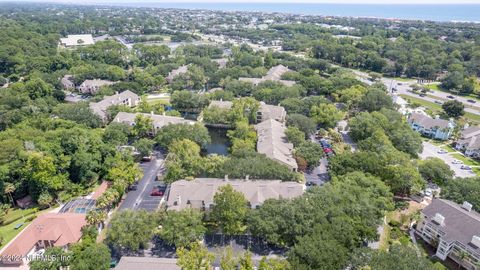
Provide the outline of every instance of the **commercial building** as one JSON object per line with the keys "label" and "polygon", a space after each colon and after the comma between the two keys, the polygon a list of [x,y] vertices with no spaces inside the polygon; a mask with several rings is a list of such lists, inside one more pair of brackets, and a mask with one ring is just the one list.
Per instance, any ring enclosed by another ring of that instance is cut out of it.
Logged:
{"label": "commercial building", "polygon": [[66,47],[75,47],[80,46],[93,45],[95,42],[91,34],[83,34],[81,35],[69,35],[65,38],[60,38],[60,45]]}

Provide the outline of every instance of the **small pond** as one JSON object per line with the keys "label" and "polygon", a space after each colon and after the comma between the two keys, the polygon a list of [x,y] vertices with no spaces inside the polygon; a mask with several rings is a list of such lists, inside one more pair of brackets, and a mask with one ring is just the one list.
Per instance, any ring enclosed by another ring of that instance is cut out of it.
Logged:
{"label": "small pond", "polygon": [[209,154],[228,155],[229,152],[230,142],[227,136],[227,129],[217,128],[213,128],[209,127],[208,129],[211,139],[211,143],[207,145],[205,151],[203,152],[207,155]]}

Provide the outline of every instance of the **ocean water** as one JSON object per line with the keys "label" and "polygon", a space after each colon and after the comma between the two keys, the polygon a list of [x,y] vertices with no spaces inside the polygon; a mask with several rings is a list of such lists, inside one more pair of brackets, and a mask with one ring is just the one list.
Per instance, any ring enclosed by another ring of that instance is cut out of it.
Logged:
{"label": "ocean water", "polygon": [[136,2],[128,3],[124,2],[120,5],[142,7],[174,8],[191,9],[222,10],[229,11],[249,11],[272,12],[278,12],[296,14],[321,15],[351,17],[369,17],[393,19],[407,19],[420,20],[443,21],[464,21],[480,23],[480,0],[478,4],[421,4],[417,5],[409,4],[334,4],[286,3],[172,3],[150,2]]}

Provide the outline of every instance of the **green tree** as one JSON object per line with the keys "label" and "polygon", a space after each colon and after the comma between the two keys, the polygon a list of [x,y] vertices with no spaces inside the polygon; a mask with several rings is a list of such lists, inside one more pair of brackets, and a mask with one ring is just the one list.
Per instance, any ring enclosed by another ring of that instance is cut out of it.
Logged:
{"label": "green tree", "polygon": [[183,247],[187,246],[191,243],[202,239],[206,230],[204,226],[202,221],[203,215],[200,211],[193,209],[187,209],[180,211],[168,211],[162,222],[162,227],[160,231],[159,236],[166,242],[177,247]]}
{"label": "green tree", "polygon": [[383,108],[392,109],[394,108],[392,99],[388,95],[384,89],[375,88],[375,84],[374,87],[372,87],[364,94],[359,103],[359,108],[369,112],[378,111]]}
{"label": "green tree", "polygon": [[92,128],[96,128],[101,126],[102,122],[98,115],[94,114],[87,102],[78,102],[80,103],[66,104],[60,104],[54,108],[54,114],[63,119],[74,121],[80,124],[83,124],[87,126]]}
{"label": "green tree", "polygon": [[149,156],[152,152],[155,141],[146,138],[142,138],[140,139],[134,143],[134,146],[140,154],[142,156]]}
{"label": "green tree", "polygon": [[301,144],[305,142],[305,133],[300,130],[296,127],[288,127],[285,132],[286,135],[289,142],[293,144],[296,147],[300,146]]}
{"label": "green tree", "polygon": [[289,114],[287,120],[287,126],[292,126],[296,127],[304,133],[305,133],[306,137],[308,137],[313,134],[314,134],[316,130],[316,126],[315,121],[308,117],[300,114]]}
{"label": "green tree", "polygon": [[161,146],[166,148],[170,148],[174,141],[177,140],[187,139],[196,143],[203,148],[210,143],[211,139],[207,128],[199,123],[193,125],[187,124],[174,124],[168,125],[159,130],[155,138],[156,142]]}
{"label": "green tree", "polygon": [[211,214],[211,218],[221,230],[224,233],[228,235],[234,235],[242,232],[246,229],[244,223],[248,210],[248,202],[242,193],[237,191],[230,185],[226,185],[219,188],[214,196],[214,205]]}
{"label": "green tree", "polygon": [[429,159],[418,161],[418,169],[423,178],[427,181],[435,183],[441,186],[446,184],[453,179],[454,173],[446,163],[442,160],[438,158],[427,158]]}
{"label": "green tree", "polygon": [[212,268],[212,264],[215,258],[214,254],[208,252],[208,249],[202,246],[198,242],[194,242],[188,247],[181,247],[177,249],[177,257],[178,255],[177,265],[181,267],[182,270],[197,270],[202,269],[209,270]]}
{"label": "green tree", "polygon": [[29,262],[30,269],[35,270],[57,270],[63,267],[67,267],[70,263],[70,258],[69,254],[59,247],[50,247],[45,250],[44,255],[46,257],[55,257],[55,260],[50,260],[36,259]]}
{"label": "green tree", "polygon": [[53,89],[52,85],[46,83],[46,82],[39,78],[35,78],[30,80],[25,83],[25,89],[26,91],[29,95],[31,99],[35,99],[47,96],[52,94],[53,93]]}
{"label": "green tree", "polygon": [[252,259],[252,255],[250,251],[246,251],[243,255],[239,260],[239,269],[242,270],[254,270],[254,265]]}
{"label": "green tree", "polygon": [[310,115],[315,122],[325,128],[331,128],[335,127],[336,123],[344,118],[344,113],[340,111],[332,104],[320,104],[320,105],[312,107],[311,110]]}
{"label": "green tree", "polygon": [[442,104],[442,108],[446,114],[450,117],[457,118],[463,115],[464,115],[464,104],[461,102],[454,100],[450,100],[452,101],[448,101]]}
{"label": "green tree", "polygon": [[200,154],[200,147],[195,143],[187,139],[175,141],[169,146],[169,154],[168,154],[165,162],[167,170],[167,173],[165,177],[165,181],[173,181],[188,177],[195,177],[199,173],[201,166],[202,160]]}
{"label": "green tree", "polygon": [[73,270],[92,270],[90,269],[106,270],[110,269],[110,263],[111,259],[110,252],[107,246],[103,244],[92,243],[84,249],[79,252],[73,254],[73,259],[71,262],[70,268]]}
{"label": "green tree", "polygon": [[132,132],[135,136],[139,138],[143,138],[147,136],[153,129],[153,120],[149,117],[142,114],[137,114],[135,118],[135,124],[133,128]]}
{"label": "green tree", "polygon": [[295,148],[295,156],[297,156],[302,157],[307,163],[308,168],[312,168],[319,165],[320,161],[320,160],[323,156],[323,150],[321,146],[317,143],[316,143],[309,141],[305,141]]}
{"label": "green tree", "polygon": [[158,223],[158,221],[154,214],[151,214],[143,210],[139,211],[124,210],[114,214],[110,222],[110,226],[107,231],[106,239],[106,243],[118,251],[135,252],[146,248],[148,243],[152,239],[154,231]]}
{"label": "green tree", "polygon": [[457,203],[461,204],[465,201],[467,201],[473,205],[473,207],[476,211],[480,211],[480,198],[478,195],[480,191],[480,181],[478,177],[472,178],[458,179],[452,180],[447,182],[447,185],[443,187],[442,192],[442,197],[453,201]]}
{"label": "green tree", "polygon": [[234,256],[232,247],[230,246],[229,246],[225,248],[224,247],[222,255],[220,259],[220,268],[223,270],[237,270],[237,265],[238,261],[236,257]]}

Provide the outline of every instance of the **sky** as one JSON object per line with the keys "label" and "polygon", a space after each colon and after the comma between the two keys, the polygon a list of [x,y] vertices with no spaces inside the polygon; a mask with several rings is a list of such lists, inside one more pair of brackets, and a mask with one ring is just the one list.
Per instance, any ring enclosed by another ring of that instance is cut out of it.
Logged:
{"label": "sky", "polygon": [[[129,3],[140,2],[147,3],[145,2],[154,3],[200,3],[204,2],[213,3],[217,2],[226,3],[230,2],[241,3],[324,3],[347,4],[480,4],[480,0],[292,0],[236,0],[232,1],[226,0],[136,0],[138,1],[132,0],[18,0],[16,1],[43,2],[75,3],[79,4],[92,3],[102,4],[100,3]],[[1,1],[6,1],[10,2],[13,0],[0,0]]]}

